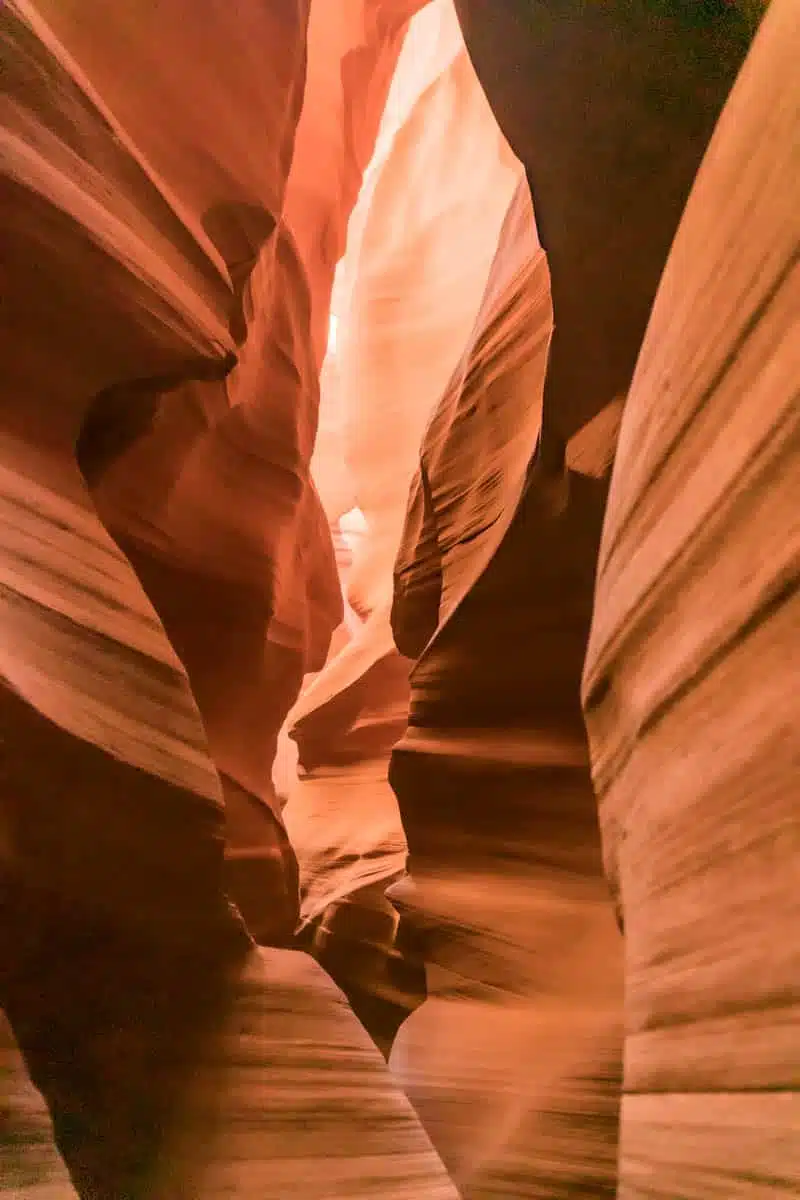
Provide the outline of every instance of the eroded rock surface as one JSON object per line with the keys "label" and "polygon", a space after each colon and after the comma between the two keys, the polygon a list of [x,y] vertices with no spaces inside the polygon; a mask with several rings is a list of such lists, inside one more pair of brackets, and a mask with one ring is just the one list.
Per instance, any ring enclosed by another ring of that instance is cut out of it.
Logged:
{"label": "eroded rock surface", "polygon": [[[309,476],[318,400],[316,326],[327,313],[329,280],[381,110],[411,4],[339,4],[336,30],[347,77],[318,68],[322,14],[305,2],[197,8],[177,0],[144,10],[13,0],[0,13],[5,92],[2,115],[3,253],[10,307],[3,328],[2,490],[4,511],[2,569],[2,1000],[29,1070],[50,1105],[57,1141],[79,1193],[86,1197],[249,1194],[281,1196],[301,1181],[310,1195],[377,1194],[454,1195],[443,1169],[375,1052],[356,1067],[337,1056],[344,1078],[357,1071],[360,1085],[311,1136],[327,1165],[315,1173],[306,1148],[286,1144],[287,1126],[273,1123],[269,1170],[249,1131],[276,1108],[263,1089],[320,1105],[292,1065],[258,1053],[252,1077],[242,1058],[263,1003],[275,1035],[274,1015],[285,1002],[290,1024],[300,1019],[295,1001],[281,1001],[278,962],[252,974],[249,930],[227,897],[236,893],[253,932],[272,942],[290,937],[297,916],[297,880],[269,777],[277,733],[307,671],[321,667],[342,610],[329,529]],[[320,1013],[328,1047],[337,1023],[363,1041],[358,1024],[305,957],[293,954],[283,975]],[[341,90],[347,119],[330,131],[300,117],[310,76]],[[318,205],[309,197],[309,162],[324,154],[341,165],[338,181]],[[221,1047],[224,1069],[204,1076],[218,1032],[239,1010],[246,975],[249,1017]],[[400,1111],[421,1154],[416,1167],[388,1128]],[[362,1087],[373,1074],[388,1102],[383,1117]],[[353,1134],[358,1148],[329,1165],[327,1128],[341,1151]],[[189,1097],[180,1080],[187,1068],[195,1077]]]}
{"label": "eroded rock surface", "polygon": [[489,7],[478,0],[454,0],[468,48],[501,128],[527,170],[542,242],[550,262],[556,323],[546,383],[545,442],[561,446],[597,412],[628,388],[663,267],[695,175],[721,109],[746,52],[753,29],[748,6],[720,0],[618,0],[594,6],[579,0],[501,0]]}
{"label": "eroded rock surface", "polygon": [[626,939],[626,1045],[619,1195],[627,1199],[787,1196],[800,1188],[800,1044],[796,1036],[800,989],[798,888],[797,784],[800,749],[796,696],[800,641],[798,486],[800,482],[800,180],[797,133],[800,122],[800,82],[796,69],[800,16],[794,4],[776,0],[766,17],[701,168],[662,281],[622,424],[601,552],[595,611],[584,680],[584,696],[608,875],[617,896]]}
{"label": "eroded rock surface", "polygon": [[[0,1185],[26,1200],[255,1196],[491,1198],[616,1193],[621,1076],[624,1068],[619,1194],[628,1200],[753,1199],[797,1190],[797,960],[781,932],[797,926],[794,837],[797,445],[798,23],[793,0],[776,0],[702,168],[663,281],[624,415],[622,411],[665,260],[709,138],[749,43],[749,7],[718,0],[615,0],[603,5],[537,0],[281,0],[277,3],[108,5],[86,0],[8,0],[1,10],[0,243],[5,270],[0,425],[0,1000],[15,1037],[1,1031]],[[289,943],[299,920],[304,943],[346,991],[350,1004],[307,954],[252,946]],[[595,594],[595,567],[619,422],[622,430]],[[603,851],[579,691],[591,623],[584,692]],[[392,1062],[389,1072],[352,1010]]]}
{"label": "eroded rock surface", "polygon": [[[498,128],[470,62],[452,5],[436,0],[413,19],[398,62],[370,166],[349,226],[347,252],[339,267],[333,296],[334,335],[322,373],[320,431],[312,467],[330,521],[359,518],[348,561],[339,568],[348,605],[346,634],[321,673],[308,682],[290,718],[305,774],[291,790],[285,816],[300,865],[303,920],[319,923],[318,951],[345,987],[354,973],[359,990],[374,989],[379,1021],[388,999],[403,1006],[417,1002],[419,970],[397,946],[397,917],[381,892],[403,870],[405,840],[397,804],[386,780],[389,752],[405,727],[408,704],[407,670],[395,649],[390,624],[392,569],[424,428],[460,358],[479,307],[504,215],[523,172]],[[376,938],[394,946],[371,982],[359,955],[375,963]],[[398,973],[412,992],[403,999],[396,986]],[[385,1048],[390,1030],[380,1030],[370,1025]]]}
{"label": "eroded rock surface", "polygon": [[[396,571],[393,621],[400,650],[420,657],[412,671],[410,730],[394,751],[391,774],[409,843],[411,884],[391,890],[398,903],[416,911],[427,941],[429,999],[402,1028],[392,1059],[465,1196],[614,1193],[621,1042],[622,953],[599,863],[599,845],[578,696],[603,508],[602,490],[586,469],[602,412],[611,413],[628,388],[658,280],[692,180],[748,43],[744,22],[722,5],[655,13],[648,6],[504,4],[491,11],[467,0],[457,5],[473,60],[504,132],[526,168],[550,270],[555,324],[547,369],[530,341],[535,321],[515,290],[491,311],[492,290],[516,240],[507,225],[460,379],[452,382],[426,432]],[[537,968],[547,962],[547,984],[526,971],[526,948]],[[578,433],[567,459],[584,466],[576,472],[563,466],[567,442]],[[572,922],[570,933],[557,934],[562,917]],[[661,87],[671,102],[653,104]],[[541,355],[551,338],[544,321]]]}
{"label": "eroded rock surface", "polygon": [[604,508],[604,483],[572,472],[552,477],[530,463],[539,435],[551,316],[548,269],[536,235],[528,190],[523,184],[512,199],[469,348],[428,428],[396,573],[393,620],[398,646],[420,655],[412,671],[409,730],[394,750],[390,774],[409,844],[409,880],[389,893],[416,925],[427,969],[428,1000],[402,1027],[390,1059],[465,1197],[565,1194],[582,1187],[597,1195],[614,1194],[621,1041],[621,944],[602,874],[595,809],[578,692],[592,605],[594,564]]}

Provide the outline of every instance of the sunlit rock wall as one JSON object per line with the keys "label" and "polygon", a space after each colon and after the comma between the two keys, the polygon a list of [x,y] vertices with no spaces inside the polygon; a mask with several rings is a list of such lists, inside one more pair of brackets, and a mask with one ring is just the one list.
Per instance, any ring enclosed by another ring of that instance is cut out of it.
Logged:
{"label": "sunlit rock wall", "polygon": [[[441,1],[427,6],[413,19],[399,60],[365,182],[349,224],[346,255],[339,266],[333,301],[334,333],[322,376],[320,433],[311,467],[330,521],[335,522],[353,508],[361,524],[342,578],[350,612],[344,644],[306,686],[288,721],[306,773],[292,788],[285,819],[299,857],[304,921],[316,919],[324,905],[355,904],[381,910],[380,924],[394,937],[396,918],[375,885],[395,877],[404,864],[405,842],[396,802],[386,780],[389,752],[406,725],[408,666],[395,650],[389,618],[393,565],[424,428],[461,356],[478,310],[505,213],[522,171],[499,130],[468,57],[452,5]],[[374,919],[341,912],[335,927]]]}
{"label": "sunlit rock wall", "polygon": [[[347,220],[368,161],[409,14],[409,5],[312,5],[308,34],[308,79],[280,223],[247,277],[242,308],[247,335],[213,413],[205,394],[206,429],[197,432],[196,398],[170,400],[172,426],[182,426],[183,441],[167,440],[159,422],[102,478],[96,501],[146,583],[188,670],[227,789],[229,884],[261,941],[288,940],[298,915],[294,856],[285,837],[271,775],[280,728],[306,673],[321,668],[342,609],[328,524],[307,473],[317,428],[320,351],[316,330],[326,325],[334,267],[343,250]],[[280,890],[281,884],[292,896],[280,931],[271,926],[263,911],[267,896]],[[164,493],[141,496],[141,481],[152,478],[165,458],[170,468]],[[218,578],[202,613],[197,574]],[[176,562],[193,572],[184,582],[173,577]]]}
{"label": "sunlit rock wall", "polygon": [[[472,343],[425,434],[395,577],[394,628],[399,649],[413,657],[409,730],[394,750],[390,774],[408,838],[410,881],[389,892],[418,925],[430,997],[398,1033],[391,1060],[465,1197],[615,1193],[624,953],[601,868],[599,837],[579,695],[606,489],[589,468],[592,443],[609,464],[620,395],[626,393],[664,261],[699,162],[747,43],[736,12],[680,10],[657,17],[646,7],[515,4],[486,5],[458,4],[471,54],[505,133],[526,167],[550,272],[555,329],[546,360],[550,327],[517,276],[513,219],[502,236]],[[655,107],[651,98],[669,91],[672,103]]]}
{"label": "sunlit rock wall", "polygon": [[578,689],[592,602],[594,561],[603,516],[604,484],[584,476],[548,478],[531,462],[540,432],[542,393],[552,324],[549,277],[524,180],[511,201],[478,317],[463,358],[427,430],[396,572],[393,624],[399,647],[419,657],[412,670],[409,730],[394,750],[390,772],[408,841],[410,880],[391,889],[393,899],[415,925],[427,970],[428,999],[399,1031],[391,1061],[465,1196],[557,1194],[580,1188],[601,1196],[614,1190],[621,1022],[621,944],[604,881]]}
{"label": "sunlit rock wall", "polygon": [[[2,449],[2,890],[0,998],[34,1081],[49,1102],[56,1140],[79,1196],[93,1198],[304,1194],[455,1197],[430,1143],[340,994],[305,954],[255,951],[228,894],[236,895],[254,932],[272,942],[291,936],[297,913],[297,882],[269,778],[277,730],[307,670],[321,666],[343,609],[329,529],[308,473],[317,419],[318,324],[326,324],[330,279],[412,5],[357,3],[317,6],[296,2],[193,5],[176,0],[144,8],[12,0],[0,12],[4,93],[1,122],[4,283]],[[73,1194],[46,1154],[38,1156],[40,1176],[11,1175],[15,1195],[42,1188]],[[325,198],[312,196],[313,163],[339,163]],[[344,73],[317,60],[334,25]],[[343,121],[321,128],[316,115],[338,92]],[[11,1069],[9,1105],[25,1095]],[[329,1054],[350,1082],[342,1095]]]}

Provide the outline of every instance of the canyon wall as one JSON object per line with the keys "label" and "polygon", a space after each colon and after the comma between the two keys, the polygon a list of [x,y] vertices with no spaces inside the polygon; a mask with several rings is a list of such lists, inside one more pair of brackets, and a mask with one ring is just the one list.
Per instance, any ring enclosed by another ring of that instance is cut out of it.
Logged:
{"label": "canyon wall", "polygon": [[[56,1140],[80,1196],[284,1195],[299,1182],[320,1194],[454,1195],[414,1114],[336,989],[304,954],[254,950],[250,934],[275,944],[291,939],[297,915],[297,877],[270,777],[278,730],[307,671],[321,666],[343,609],[329,528],[308,473],[317,422],[318,326],[326,324],[330,285],[412,5],[355,3],[327,6],[297,2],[203,7],[174,0],[146,10],[17,0],[2,7],[2,245],[8,306],[2,330],[3,611],[2,1002],[30,1073],[49,1105]],[[17,1196],[29,1185],[71,1190],[62,1178],[32,1180],[4,1162],[19,1140],[6,1121],[3,1178]],[[361,1086],[339,1095],[328,1055],[332,1049],[344,1077],[357,1070]],[[324,157],[338,168],[319,198],[317,166]],[[340,64],[319,62],[334,34]],[[328,102],[338,102],[339,118],[321,123]]]}
{"label": "canyon wall", "polygon": [[626,1039],[619,1196],[628,1199],[788,1196],[800,1190],[800,1042],[797,1036],[800,996],[797,790],[800,747],[796,693],[800,652],[800,525],[797,502],[800,479],[800,80],[800,11],[790,2],[775,0],[764,21],[703,162],[663,277],[625,410],[601,548],[595,609],[584,678],[584,699],[607,867],[626,936]]}
{"label": "canyon wall", "polygon": [[507,4],[491,7],[457,4],[471,55],[504,132],[526,167],[547,262],[531,240],[535,230],[526,188],[509,209],[480,311],[462,359],[425,431],[395,574],[393,628],[399,650],[413,659],[409,729],[394,749],[390,773],[408,842],[410,879],[388,890],[417,933],[417,945],[426,965],[428,998],[399,1031],[390,1059],[464,1196],[616,1193],[616,1123],[622,1047],[623,952],[603,874],[580,699],[581,669],[592,613],[594,570],[606,499],[602,476],[613,458],[615,430],[669,246],[711,132],[747,47],[747,27],[736,12],[678,10],[658,22],[645,9]]}
{"label": "canyon wall", "polygon": [[393,625],[399,648],[414,656],[408,731],[394,749],[390,772],[408,841],[410,878],[389,892],[414,927],[427,968],[428,1000],[402,1027],[390,1059],[464,1196],[533,1195],[591,1189],[592,1195],[614,1195],[621,1042],[621,944],[603,879],[596,819],[578,691],[592,604],[594,563],[603,515],[604,482],[572,472],[552,479],[535,459],[552,317],[548,267],[536,235],[528,188],[523,180],[510,203],[483,301],[466,352],[427,430],[396,571]]}

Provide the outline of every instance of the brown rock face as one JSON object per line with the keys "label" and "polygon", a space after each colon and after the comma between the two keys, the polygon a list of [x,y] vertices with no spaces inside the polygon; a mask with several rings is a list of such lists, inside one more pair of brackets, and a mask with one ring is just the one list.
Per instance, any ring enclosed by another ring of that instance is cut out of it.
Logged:
{"label": "brown rock face", "polygon": [[390,624],[392,568],[402,529],[409,483],[415,471],[424,428],[462,354],[480,303],[503,218],[522,171],[498,128],[467,55],[453,7],[439,0],[423,9],[411,24],[397,65],[372,160],[349,227],[347,251],[338,269],[332,308],[337,330],[322,375],[320,432],[312,466],[330,521],[341,525],[351,550],[340,570],[348,605],[346,636],[321,673],[307,684],[289,720],[306,774],[291,788],[285,818],[299,860],[303,919],[322,960],[342,984],[385,1050],[400,1014],[418,1001],[420,967],[405,953],[403,923],[382,895],[386,885],[401,872],[407,847],[396,801],[387,782],[389,752],[406,725],[408,706],[407,663],[396,654]]}
{"label": "brown rock face", "polygon": [[[390,750],[407,726],[409,663],[394,652],[378,659],[348,685],[334,670],[317,678],[322,687],[336,681],[339,690],[326,702],[312,688],[295,709],[290,734],[296,744],[302,773],[291,788],[285,814],[287,829],[300,859],[302,939],[347,994],[355,1010],[385,1054],[401,1022],[425,995],[422,968],[404,953],[401,921],[384,894],[388,883],[403,875],[407,850],[397,804],[387,779]],[[304,701],[314,705],[304,715]]]}
{"label": "brown rock face", "polygon": [[547,264],[537,241],[527,188],[521,185],[509,208],[470,346],[427,431],[397,570],[393,622],[399,646],[423,651],[412,671],[409,730],[394,750],[390,774],[408,839],[411,882],[390,893],[417,924],[427,966],[428,999],[399,1032],[391,1060],[464,1196],[566,1194],[579,1188],[600,1195],[614,1192],[621,1022],[621,944],[602,876],[595,807],[579,700],[579,682],[592,608],[594,567],[606,491],[602,482],[572,472],[555,477],[530,464],[538,435],[551,317]]}
{"label": "brown rock face", "polygon": [[[5,93],[2,112],[2,248],[10,306],[3,328],[2,489],[2,968],[0,996],[32,1077],[48,1102],[58,1145],[79,1195],[91,1198],[287,1194],[302,1176],[317,1195],[359,1195],[363,1174],[341,1150],[353,1133],[370,1166],[367,1194],[453,1196],[452,1188],[415,1118],[339,996],[303,956],[257,955],[228,891],[238,899],[253,933],[270,942],[290,937],[297,915],[297,875],[269,779],[278,730],[308,670],[320,669],[342,612],[329,529],[309,476],[318,401],[316,329],[325,320],[332,274],[411,5],[339,4],[336,31],[346,71],[319,69],[323,6],[303,2],[196,7],[174,0],[146,10],[14,0],[0,12]],[[317,1113],[320,1094],[280,1033],[280,1011],[305,1044],[337,1045],[337,1062],[364,1082],[329,1118],[308,1125],[315,1151],[290,1145],[263,1088],[291,1075],[296,1102]],[[322,154],[338,164],[339,181],[317,206],[308,199]],[[336,96],[349,117],[325,131],[314,117]],[[256,1154],[250,1131],[269,1111],[272,1131]],[[410,1139],[397,1168],[397,1118]],[[41,1186],[65,1187],[44,1162]],[[340,1166],[313,1167],[327,1160],[336,1141]],[[276,1044],[291,1055],[278,1067]]]}
{"label": "brown rock face", "polygon": [[626,948],[626,1043],[619,1195],[629,1200],[666,1196],[752,1197],[791,1194],[800,1187],[798,1119],[800,964],[793,930],[798,927],[797,781],[800,752],[796,697],[800,637],[798,487],[800,480],[800,177],[797,148],[800,95],[795,53],[800,43],[800,14],[792,3],[775,3],[766,17],[703,163],[664,274],[623,421],[601,552],[594,620],[584,679],[584,697],[607,869],[624,921]]}
{"label": "brown rock face", "polygon": [[628,389],[661,273],[696,172],[722,106],[746,52],[751,26],[739,6],[722,0],[620,0],[596,5],[577,0],[501,0],[490,6],[478,0],[454,0],[468,48],[503,132],[528,172],[542,244],[550,262],[556,323],[545,391],[545,439],[561,446],[604,406]]}
{"label": "brown rock face", "polygon": [[[400,649],[421,656],[413,669],[410,731],[395,750],[390,777],[399,797],[416,888],[398,901],[418,910],[427,941],[429,1001],[405,1024],[392,1059],[465,1196],[613,1193],[616,1189],[615,1144],[622,960],[599,870],[599,850],[578,697],[604,500],[596,482],[562,467],[568,439],[627,389],[667,251],[710,133],[745,50],[737,13],[702,12],[698,23],[685,8],[656,17],[644,6],[499,5],[496,10],[465,2],[457,5],[476,67],[510,142],[526,166],[551,274],[555,326],[544,389],[543,435],[534,468],[526,471],[538,414],[518,372],[534,365],[531,311],[513,312],[520,288],[477,319],[474,349],[427,429],[397,568],[393,619]],[[488,289],[515,239],[505,228]],[[593,436],[587,428],[569,458],[583,463]],[[547,961],[547,985],[524,969],[527,951],[540,968]],[[669,87],[671,104],[654,106],[654,92]],[[591,1144],[584,1129],[588,1116],[599,1136]],[[500,948],[514,942],[513,970]],[[555,935],[569,913],[570,935]]]}

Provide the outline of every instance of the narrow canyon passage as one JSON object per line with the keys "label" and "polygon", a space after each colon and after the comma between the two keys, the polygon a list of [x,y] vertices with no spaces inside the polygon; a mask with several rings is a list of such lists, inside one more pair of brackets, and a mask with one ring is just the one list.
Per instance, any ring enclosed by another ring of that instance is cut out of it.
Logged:
{"label": "narrow canyon passage", "polygon": [[582,1196],[643,1200],[756,1200],[800,1191],[799,720],[800,579],[800,8],[795,0],[240,0],[119,0],[5,0],[0,16],[0,1191],[16,1200],[490,1200]]}

